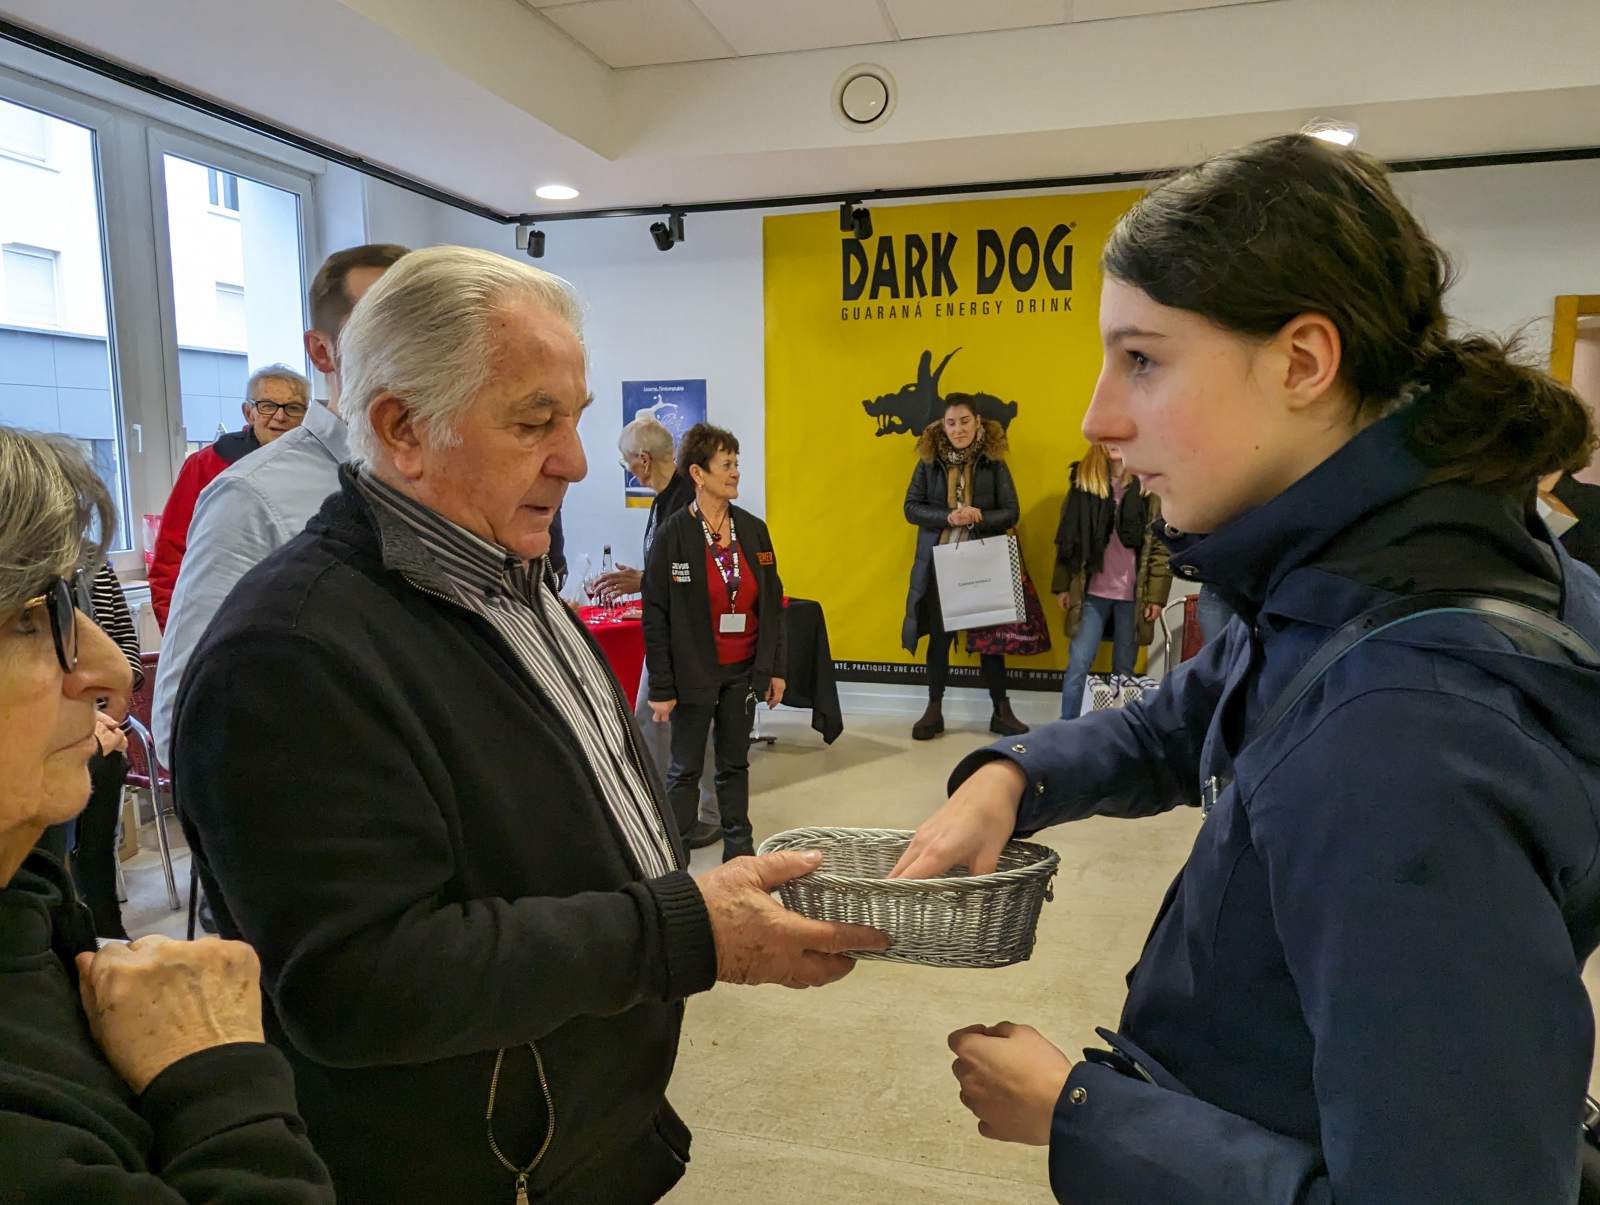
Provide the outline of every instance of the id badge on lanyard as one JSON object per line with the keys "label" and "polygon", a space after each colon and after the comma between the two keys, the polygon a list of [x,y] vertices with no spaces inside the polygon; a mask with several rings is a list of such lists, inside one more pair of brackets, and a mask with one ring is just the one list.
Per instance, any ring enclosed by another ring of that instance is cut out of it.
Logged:
{"label": "id badge on lanyard", "polygon": [[[729,548],[732,559],[731,571],[726,564],[708,526],[696,506],[696,513],[702,524],[703,533],[728,593],[730,607],[736,606],[738,593],[742,583],[740,558],[732,513],[728,514],[729,528]],[[746,630],[748,615],[731,611],[719,616],[719,631],[724,634],[743,634]]]}

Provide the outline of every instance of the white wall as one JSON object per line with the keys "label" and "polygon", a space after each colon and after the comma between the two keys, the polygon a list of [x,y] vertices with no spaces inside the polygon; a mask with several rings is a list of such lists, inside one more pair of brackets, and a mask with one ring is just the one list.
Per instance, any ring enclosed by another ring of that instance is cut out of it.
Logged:
{"label": "white wall", "polygon": [[[581,425],[591,476],[571,489],[563,513],[569,552],[575,561],[609,543],[619,559],[632,564],[638,557],[646,512],[624,508],[615,444],[621,424],[621,380],[654,377],[706,377],[709,419],[734,431],[742,439],[742,504],[764,514],[764,380],[761,212],[688,216],[686,243],[662,254],[648,237],[648,219],[613,219],[547,224],[547,254],[538,264],[571,279],[589,307],[587,330],[595,404]],[[1530,352],[1547,355],[1553,297],[1563,293],[1600,293],[1600,161],[1412,173],[1396,178],[1403,193],[1455,259],[1460,275],[1448,307],[1464,324],[1507,334],[1525,327]],[[390,197],[399,191],[368,182],[368,238],[417,244],[464,242],[515,255],[513,231],[415,197]],[[846,709],[915,714],[922,705],[914,690],[850,685]],[[986,719],[988,702],[973,691],[954,691],[946,710]],[[1042,694],[1017,699],[1026,720],[1047,719],[1056,703]]]}

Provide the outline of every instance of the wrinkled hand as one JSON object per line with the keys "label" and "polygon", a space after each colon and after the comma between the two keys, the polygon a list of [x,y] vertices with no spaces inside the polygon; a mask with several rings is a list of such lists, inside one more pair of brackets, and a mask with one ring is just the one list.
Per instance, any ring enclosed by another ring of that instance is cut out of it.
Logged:
{"label": "wrinkled hand", "polygon": [[642,570],[619,564],[614,572],[601,574],[595,583],[595,595],[603,604],[612,605],[623,597],[639,593],[642,587]]}
{"label": "wrinkled hand", "polygon": [[958,508],[950,512],[948,520],[950,526],[971,526],[981,520],[981,511],[974,507],[967,506]]}
{"label": "wrinkled hand", "polygon": [[974,876],[995,871],[1000,853],[1013,834],[1026,779],[1020,767],[1002,757],[979,767],[941,808],[918,828],[911,842],[888,877],[918,879],[941,877],[954,865],[965,865]]}
{"label": "wrinkled hand", "polygon": [[770,681],[765,696],[768,707],[774,709],[781,703],[787,685],[783,679],[774,677]]}
{"label": "wrinkled hand", "polygon": [[973,1025],[949,1034],[948,1045],[957,1056],[951,1068],[960,1085],[960,1100],[979,1120],[979,1133],[986,1138],[1042,1146],[1049,1145],[1053,1114],[1072,1067],[1070,1060],[1033,1027],[1004,1022],[994,1026]]}
{"label": "wrinkled hand", "polygon": [[795,988],[825,985],[848,974],[856,964],[842,951],[887,949],[888,936],[873,928],[816,921],[785,909],[769,894],[777,886],[815,870],[821,861],[820,851],[786,851],[754,857],[738,857],[696,879],[711,918],[715,940],[719,981],[746,984],[776,983]]}
{"label": "wrinkled hand", "polygon": [[107,756],[117,752],[125,752],[127,748],[127,737],[119,722],[106,711],[98,709],[95,714],[95,736],[102,756]]}
{"label": "wrinkled hand", "polygon": [[670,717],[676,705],[676,699],[663,701],[649,700],[649,705],[651,709],[653,723],[670,723]]}
{"label": "wrinkled hand", "polygon": [[1163,609],[1159,604],[1154,603],[1146,604],[1145,613],[1145,618],[1147,622],[1154,623],[1161,616]]}
{"label": "wrinkled hand", "polygon": [[77,957],[81,998],[92,1033],[111,1064],[136,1093],[141,1093],[163,1070],[190,1054],[233,1042],[264,1042],[258,958],[246,943],[209,937],[191,943],[152,934],[130,943],[113,943],[95,953],[81,952]]}

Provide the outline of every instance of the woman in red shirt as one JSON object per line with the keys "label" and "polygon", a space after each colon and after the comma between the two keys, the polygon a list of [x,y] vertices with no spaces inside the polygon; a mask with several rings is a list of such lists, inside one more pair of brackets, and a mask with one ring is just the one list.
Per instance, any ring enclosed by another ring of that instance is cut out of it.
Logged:
{"label": "woman in red shirt", "polygon": [[698,812],[698,785],[708,731],[713,733],[717,799],[723,827],[724,860],[754,852],[748,800],[748,742],[758,698],[775,707],[783,698],[786,661],[781,585],[766,524],[732,502],[739,495],[738,440],[729,431],[699,423],[684,435],[679,447],[679,470],[695,484],[695,502],[666,520],[652,544],[643,578],[643,621],[653,721],[672,725],[668,796],[681,833],[688,833]]}

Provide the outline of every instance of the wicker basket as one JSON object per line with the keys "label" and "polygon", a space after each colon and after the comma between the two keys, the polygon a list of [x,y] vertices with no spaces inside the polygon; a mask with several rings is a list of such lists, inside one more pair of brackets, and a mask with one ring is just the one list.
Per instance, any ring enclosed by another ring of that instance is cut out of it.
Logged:
{"label": "wicker basket", "polygon": [[922,880],[887,879],[914,834],[904,830],[809,828],[785,831],[762,842],[760,854],[789,850],[822,850],[824,857],[818,870],[778,888],[784,906],[812,919],[867,925],[888,933],[893,943],[885,952],[859,952],[852,957],[946,967],[1002,967],[1030,958],[1042,903],[1053,898],[1050,883],[1059,866],[1059,854],[1043,846],[1014,840],[1004,847],[995,873],[971,877],[964,867],[955,867],[943,878]]}

